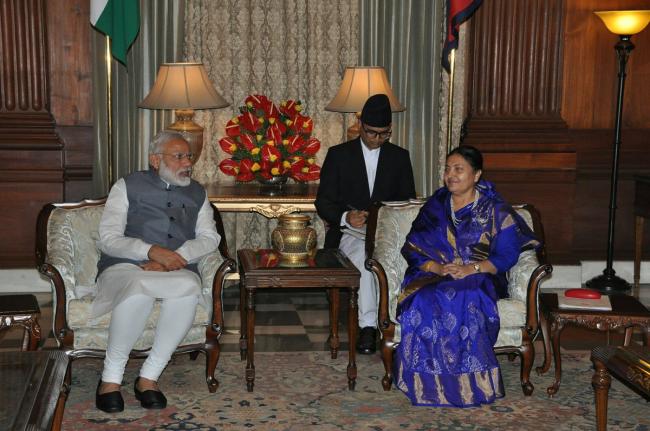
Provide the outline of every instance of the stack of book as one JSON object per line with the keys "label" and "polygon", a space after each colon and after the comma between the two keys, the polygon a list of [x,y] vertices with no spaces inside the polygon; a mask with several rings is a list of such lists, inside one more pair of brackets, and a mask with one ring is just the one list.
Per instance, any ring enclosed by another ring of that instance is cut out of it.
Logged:
{"label": "stack of book", "polygon": [[596,298],[574,297],[567,296],[564,294],[558,294],[558,307],[561,309],[593,310],[602,311],[611,311],[612,308],[609,296],[603,295]]}

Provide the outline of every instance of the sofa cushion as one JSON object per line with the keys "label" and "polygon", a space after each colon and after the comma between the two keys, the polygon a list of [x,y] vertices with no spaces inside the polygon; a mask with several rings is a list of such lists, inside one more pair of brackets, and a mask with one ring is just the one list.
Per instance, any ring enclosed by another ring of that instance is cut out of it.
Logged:
{"label": "sofa cushion", "polygon": [[[75,330],[74,337],[74,349],[94,349],[107,350],[108,332],[105,328],[94,328],[86,327]],[[193,325],[179,346],[197,344],[205,343],[205,327],[201,326]],[[133,350],[144,350],[149,349],[152,345],[154,340],[155,332],[154,328],[146,328],[136,342]]]}
{"label": "sofa cushion", "polygon": [[[68,326],[74,330],[81,328],[93,328],[106,330],[109,326],[111,317],[111,312],[107,313],[95,319],[90,320],[89,318],[93,300],[94,298],[90,296],[85,297],[68,301],[68,313],[67,311]],[[154,329],[156,325],[160,311],[160,307],[161,301],[157,300],[154,304],[154,307],[146,323],[145,328]],[[210,317],[204,307],[200,306],[197,309],[193,325],[201,325],[205,326],[209,321]]]}

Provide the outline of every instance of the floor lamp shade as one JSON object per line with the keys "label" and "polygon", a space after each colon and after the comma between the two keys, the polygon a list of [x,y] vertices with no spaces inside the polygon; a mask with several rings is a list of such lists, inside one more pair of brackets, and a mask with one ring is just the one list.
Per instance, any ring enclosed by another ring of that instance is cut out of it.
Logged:
{"label": "floor lamp shade", "polygon": [[[374,66],[362,66],[358,67],[346,67],[342,81],[337,93],[330,103],[324,109],[328,111],[347,113],[359,113],[362,109],[367,99],[371,96],[377,94],[385,94],[388,96],[392,112],[401,112],[406,110],[406,107],[402,105],[394,94],[392,90],[385,71],[382,67]],[[358,124],[354,124],[347,130],[348,140],[358,136]]]}
{"label": "floor lamp shade", "polygon": [[640,32],[650,23],[650,10],[628,10],[626,11],[598,11],[594,13],[600,17],[610,32],[619,35],[619,40],[615,46],[618,63],[617,98],[615,112],[615,121],[612,166],[611,172],[607,246],[607,260],[606,267],[602,274],[586,282],[587,287],[606,293],[624,292],[630,289],[629,283],[616,275],[613,266],[613,250],[615,234],[615,224],[619,159],[620,151],[624,93],[627,61],[634,47],[631,41],[631,36]]}
{"label": "floor lamp shade", "polygon": [[650,10],[626,10],[622,11],[598,11],[594,12],[604,23],[609,31],[612,33],[623,36],[631,36],[640,32],[643,31],[650,21]]}
{"label": "floor lamp shade", "polygon": [[197,161],[201,153],[203,145],[203,128],[193,121],[194,109],[201,109],[222,108],[230,105],[215,89],[202,63],[165,63],[160,66],[154,85],[149,93],[138,106],[142,108],[155,109],[175,109],[175,122],[166,128],[185,134]]}

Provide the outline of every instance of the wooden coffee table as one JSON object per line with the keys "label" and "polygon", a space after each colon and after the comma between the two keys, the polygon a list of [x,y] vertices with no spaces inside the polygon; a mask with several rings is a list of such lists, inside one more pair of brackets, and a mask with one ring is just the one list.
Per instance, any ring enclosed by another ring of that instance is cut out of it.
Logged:
{"label": "wooden coffee table", "polygon": [[50,351],[20,352],[0,352],[0,406],[0,430],[60,430],[64,407],[69,388],[65,383],[66,377],[69,372],[69,359],[64,352],[56,350]]}
{"label": "wooden coffee table", "polygon": [[237,252],[239,262],[240,284],[240,313],[241,325],[240,350],[242,359],[247,358],[246,373],[247,390],[253,391],[255,376],[254,352],[255,304],[255,294],[258,289],[296,288],[305,289],[327,289],[330,302],[330,331],[329,342],[332,359],[336,358],[340,344],[338,332],[339,304],[339,289],[344,288],[350,290],[350,299],[348,311],[349,360],[347,370],[349,390],[354,390],[357,372],[355,358],[354,342],[357,330],[357,297],[360,273],[348,258],[336,249],[325,249],[317,250],[314,258],[307,261],[301,267],[286,267],[279,262],[279,255],[271,250],[260,250],[242,249]]}
{"label": "wooden coffee table", "polygon": [[549,396],[556,394],[560,385],[561,373],[560,337],[562,331],[567,324],[604,331],[614,329],[625,328],[625,336],[624,345],[629,345],[633,327],[643,328],[644,332],[645,345],[647,346],[650,333],[650,311],[634,297],[626,295],[610,295],[610,300],[612,307],[611,311],[559,309],[558,304],[557,293],[542,293],[540,297],[541,311],[541,327],[544,339],[545,357],[543,365],[535,370],[540,374],[547,372],[550,367],[551,344],[555,366],[555,382],[546,389]]}
{"label": "wooden coffee table", "polygon": [[592,385],[595,391],[597,424],[597,431],[604,431],[607,427],[607,413],[608,393],[611,383],[610,372],[620,380],[633,387],[647,398],[650,398],[650,349],[637,346],[621,347],[605,346],[592,349],[591,359],[594,365],[595,370],[592,380]]}

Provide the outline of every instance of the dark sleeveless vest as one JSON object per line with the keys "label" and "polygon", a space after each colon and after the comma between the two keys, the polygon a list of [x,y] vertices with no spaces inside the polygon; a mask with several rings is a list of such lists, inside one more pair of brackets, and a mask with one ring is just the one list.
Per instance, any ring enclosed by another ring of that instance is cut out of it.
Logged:
{"label": "dark sleeveless vest", "polygon": [[[162,181],[155,171],[139,171],[124,177],[129,205],[124,236],[141,239],[148,243],[175,250],[188,240],[195,239],[195,229],[199,211],[205,200],[206,192],[200,184],[192,180],[189,186],[184,187],[169,185]],[[98,264],[98,275],[108,267],[120,263],[132,263],[138,265],[144,262],[123,258],[118,258],[102,253]],[[190,264],[185,268],[198,274],[197,264]]]}

